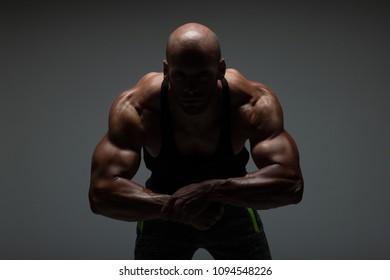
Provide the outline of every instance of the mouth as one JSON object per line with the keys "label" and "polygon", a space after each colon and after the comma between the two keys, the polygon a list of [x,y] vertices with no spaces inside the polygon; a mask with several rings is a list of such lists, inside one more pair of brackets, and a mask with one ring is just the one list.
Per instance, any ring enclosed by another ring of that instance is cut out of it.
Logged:
{"label": "mouth", "polygon": [[182,104],[183,103],[190,104],[198,104],[203,102],[203,100],[198,98],[187,98],[185,99],[181,99]]}

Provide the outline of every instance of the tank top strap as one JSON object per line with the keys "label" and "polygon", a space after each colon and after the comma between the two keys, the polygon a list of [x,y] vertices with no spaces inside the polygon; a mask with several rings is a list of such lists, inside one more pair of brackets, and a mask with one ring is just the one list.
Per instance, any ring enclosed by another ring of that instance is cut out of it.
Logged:
{"label": "tank top strap", "polygon": [[222,102],[221,127],[221,131],[219,143],[219,148],[225,153],[230,152],[228,153],[233,152],[231,140],[231,126],[230,103],[230,96],[229,85],[226,79],[224,78],[221,80],[223,93]]}
{"label": "tank top strap", "polygon": [[168,81],[164,79],[161,86],[161,116],[162,136],[161,147],[160,151],[162,152],[168,150],[166,149],[172,150],[170,149],[175,148],[173,136],[173,130],[172,130],[169,106],[168,97],[169,86],[169,82]]}

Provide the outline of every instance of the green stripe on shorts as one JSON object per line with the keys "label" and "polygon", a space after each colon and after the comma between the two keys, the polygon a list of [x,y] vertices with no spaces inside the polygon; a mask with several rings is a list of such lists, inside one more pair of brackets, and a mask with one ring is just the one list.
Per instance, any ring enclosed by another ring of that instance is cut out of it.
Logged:
{"label": "green stripe on shorts", "polygon": [[138,221],[137,226],[141,234],[143,232],[144,222],[145,221]]}
{"label": "green stripe on shorts", "polygon": [[256,220],[255,214],[252,208],[247,208],[248,211],[251,217],[253,225],[255,232],[259,232],[259,228]]}

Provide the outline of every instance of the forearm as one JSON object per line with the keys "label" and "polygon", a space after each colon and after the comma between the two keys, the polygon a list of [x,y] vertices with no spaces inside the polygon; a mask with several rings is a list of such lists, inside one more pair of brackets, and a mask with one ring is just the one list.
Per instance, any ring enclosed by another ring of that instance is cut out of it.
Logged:
{"label": "forearm", "polygon": [[114,180],[99,184],[91,185],[89,196],[91,209],[94,213],[106,216],[115,219],[133,222],[134,221],[156,219],[161,218],[161,209],[171,196],[162,194],[155,193],[148,189],[128,179],[118,177]]}
{"label": "forearm", "polygon": [[243,207],[250,207],[256,209],[269,209],[297,203],[301,200],[303,191],[303,181],[300,172],[289,170],[276,164],[266,167],[242,177],[222,180],[209,181],[212,186],[208,198],[213,201],[221,203]]}
{"label": "forearm", "polygon": [[162,210],[162,216],[167,219],[181,222],[192,221],[212,203],[216,203],[257,209],[267,209],[279,207],[290,204],[298,203],[302,199],[303,185],[302,177],[298,169],[283,167],[277,163],[266,167],[242,177],[236,178],[210,180],[188,185],[180,189],[171,196]]}

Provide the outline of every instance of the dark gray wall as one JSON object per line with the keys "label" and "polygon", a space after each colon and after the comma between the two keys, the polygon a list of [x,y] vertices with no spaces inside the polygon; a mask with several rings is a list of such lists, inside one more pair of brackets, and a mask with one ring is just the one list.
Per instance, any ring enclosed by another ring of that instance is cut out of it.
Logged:
{"label": "dark gray wall", "polygon": [[[302,204],[261,212],[275,259],[390,259],[389,186],[390,131],[389,127],[390,65],[389,8],[385,1],[243,1],[156,1],[153,5],[147,1],[103,1],[75,3],[54,1],[50,3],[7,1],[0,7],[1,38],[0,167],[0,259],[125,259],[133,257],[135,225],[90,214],[87,198],[91,152],[107,128],[107,113],[114,96],[132,86],[145,72],[161,70],[166,38],[178,26],[191,20],[210,26],[219,36],[228,66],[237,68],[250,79],[261,81],[275,90],[284,108],[286,128],[298,142],[306,185],[305,195]],[[149,174],[143,167],[135,179],[142,183]],[[195,258],[210,258],[205,252],[200,251]],[[252,162],[247,168],[254,170]]]}

